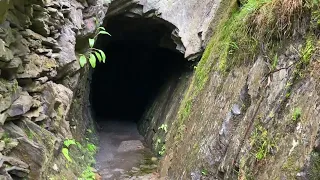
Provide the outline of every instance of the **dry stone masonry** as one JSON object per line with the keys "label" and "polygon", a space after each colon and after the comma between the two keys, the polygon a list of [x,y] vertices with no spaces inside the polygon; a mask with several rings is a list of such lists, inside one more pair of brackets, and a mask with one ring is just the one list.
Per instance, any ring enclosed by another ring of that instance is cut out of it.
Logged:
{"label": "dry stone masonry", "polygon": [[0,127],[1,136],[0,147],[1,152],[0,157],[0,179],[26,178],[31,179],[48,179],[53,174],[62,173],[51,168],[54,167],[65,168],[65,162],[58,158],[61,151],[63,140],[67,138],[72,138],[71,127],[67,117],[73,98],[78,79],[69,77],[79,72],[80,67],[77,61],[75,47],[77,39],[90,35],[95,29],[96,21],[102,22],[106,9],[102,1],[93,1],[45,0],[40,1],[32,0],[5,0],[0,2],[1,11],[0,34]]}

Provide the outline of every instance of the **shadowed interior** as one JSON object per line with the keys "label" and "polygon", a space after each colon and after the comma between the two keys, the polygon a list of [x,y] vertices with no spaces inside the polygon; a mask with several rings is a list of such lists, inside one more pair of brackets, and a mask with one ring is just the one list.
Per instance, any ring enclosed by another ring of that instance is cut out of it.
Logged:
{"label": "shadowed interior", "polygon": [[105,64],[99,63],[95,69],[92,76],[91,93],[91,102],[94,113],[98,120],[119,120],[138,121],[147,107],[158,94],[160,89],[168,79],[174,76],[178,78],[180,74],[188,64],[183,55],[174,49],[175,45],[170,37],[173,27],[170,25],[151,18],[131,18],[122,16],[118,16],[107,20],[105,24],[106,29],[113,36],[100,35],[97,44],[97,48],[101,49],[105,52],[107,59]]}

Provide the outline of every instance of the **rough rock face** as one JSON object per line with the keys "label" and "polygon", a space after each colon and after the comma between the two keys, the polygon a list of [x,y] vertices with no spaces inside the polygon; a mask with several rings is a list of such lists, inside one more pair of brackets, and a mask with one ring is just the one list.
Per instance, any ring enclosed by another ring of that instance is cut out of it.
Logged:
{"label": "rough rock face", "polygon": [[[309,23],[310,14],[306,13],[307,23],[298,27],[285,43],[277,41],[276,56],[271,58],[263,50],[255,53],[251,61],[237,65],[225,71],[219,70],[219,59],[209,50],[209,55],[203,58],[213,63],[204,65],[212,67],[207,75],[207,80],[202,89],[198,90],[197,81],[203,77],[202,71],[186,74],[179,78],[178,84],[169,81],[165,88],[145,114],[140,125],[146,136],[147,140],[158,153],[165,148],[165,155],[162,157],[160,171],[161,176],[170,179],[190,179],[194,180],[205,179],[320,179],[319,159],[320,99],[319,82],[319,51],[320,47],[319,32],[319,22],[315,29]],[[303,64],[307,53],[309,58],[307,65]],[[271,65],[272,58],[276,59],[275,66]],[[311,49],[308,53],[304,52],[306,47]],[[166,132],[161,128],[164,124],[167,128]],[[316,8],[319,13],[319,7],[317,3]],[[310,39],[305,38],[308,33]],[[199,92],[193,96],[194,92]]]}
{"label": "rough rock face", "polygon": [[111,3],[107,13],[107,17],[113,16],[124,12],[128,17],[149,17],[154,16],[176,27],[176,28],[172,33],[172,39],[176,42],[177,46],[176,49],[183,53],[187,59],[194,60],[200,56],[208,40],[208,36],[212,35],[213,27],[213,20],[217,17],[222,5],[221,0],[203,0],[200,2],[197,0],[178,0],[174,1],[166,0],[140,0],[136,1],[132,0],[116,0]]}
{"label": "rough rock face", "polygon": [[[71,108],[78,108],[77,112],[83,106],[70,108],[74,99],[74,93],[79,81],[80,66],[77,61],[75,46],[78,39],[85,38],[95,31],[95,20],[102,22],[106,9],[102,1],[53,0],[43,0],[39,1],[29,0],[22,1],[18,0],[6,0],[0,2],[0,126],[0,152],[0,179],[24,178],[33,179],[46,179],[54,176],[59,177],[59,169],[65,166],[66,160],[61,158],[61,147],[65,138],[74,138],[72,131],[76,124],[80,126],[83,119],[74,119],[78,122],[71,125],[67,117]],[[71,168],[68,173],[71,179],[75,171]],[[84,44],[81,48],[86,48]]]}
{"label": "rough rock face", "polygon": [[[154,18],[175,28],[170,37],[175,41],[177,50],[185,54],[186,59],[193,60],[200,56],[215,28],[219,18],[231,0],[175,0],[113,0],[107,12],[107,0],[1,0],[0,4],[0,179],[45,179],[67,177],[74,180],[79,174],[77,167],[64,168],[68,162],[60,152],[66,138],[81,139],[91,120],[89,99],[90,87],[90,72],[88,68],[81,69],[77,60],[78,53],[85,51],[87,39],[96,30],[96,23],[101,24],[106,14],[107,18],[120,14],[132,17]],[[251,63],[240,65],[231,69],[226,73],[212,70],[204,87],[195,97],[188,99],[196,78],[195,72],[186,72],[176,79],[169,79],[156,100],[141,119],[140,129],[145,135],[148,142],[153,145],[154,149],[164,155],[161,161],[160,174],[171,179],[237,179],[250,179],[253,173],[257,179],[308,179],[309,173],[314,171],[314,167],[319,167],[320,157],[319,118],[320,114],[319,71],[319,39],[315,36],[316,48],[307,72],[300,73],[295,65],[301,60],[301,51],[304,40],[300,38],[283,45],[277,57],[276,71],[270,71],[270,63],[260,51]],[[208,57],[213,59],[215,54]],[[247,1],[238,1],[242,4]]]}

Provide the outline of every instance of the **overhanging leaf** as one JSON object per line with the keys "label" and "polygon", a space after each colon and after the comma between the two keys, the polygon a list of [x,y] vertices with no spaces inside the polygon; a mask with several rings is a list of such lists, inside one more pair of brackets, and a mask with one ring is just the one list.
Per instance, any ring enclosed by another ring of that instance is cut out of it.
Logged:
{"label": "overhanging leaf", "polygon": [[98,50],[101,55],[102,59],[102,62],[105,63],[106,57],[105,53],[101,50]]}
{"label": "overhanging leaf", "polygon": [[103,27],[101,26],[97,29],[105,31],[106,29]]}
{"label": "overhanging leaf", "polygon": [[111,36],[111,34],[105,31],[99,31],[99,34],[105,34]]}
{"label": "overhanging leaf", "polygon": [[99,62],[103,61],[102,60],[102,57],[99,52],[95,52],[96,57],[97,57]]}
{"label": "overhanging leaf", "polygon": [[95,41],[95,40],[91,38],[89,38],[89,45],[91,49],[94,45]]}
{"label": "overhanging leaf", "polygon": [[85,56],[86,55],[81,55],[79,59],[80,66],[83,67],[84,67],[84,66],[87,62],[87,60]]}
{"label": "overhanging leaf", "polygon": [[89,61],[93,69],[94,68],[96,67],[96,58],[91,52],[90,56]]}

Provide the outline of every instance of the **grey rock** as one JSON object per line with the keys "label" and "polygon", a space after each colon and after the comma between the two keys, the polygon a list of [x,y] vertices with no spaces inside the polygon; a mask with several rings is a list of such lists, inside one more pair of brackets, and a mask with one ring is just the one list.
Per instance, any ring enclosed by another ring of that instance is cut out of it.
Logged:
{"label": "grey rock", "polygon": [[42,44],[46,46],[52,47],[56,47],[59,46],[57,41],[51,37],[46,37],[48,38],[42,38]]}
{"label": "grey rock", "polygon": [[29,174],[30,170],[22,168],[16,166],[12,166],[4,169],[10,174],[12,174],[18,177],[23,178],[27,176]]}
{"label": "grey rock", "polygon": [[28,138],[22,129],[16,125],[10,122],[5,124],[4,129],[14,138],[19,142],[17,146],[11,150],[10,155],[20,159],[24,162],[29,165],[30,172],[28,176],[29,179],[41,179],[41,175],[46,161],[46,152],[44,146],[28,139]]}
{"label": "grey rock", "polygon": [[62,50],[59,54],[60,55],[58,60],[59,64],[59,67],[63,68],[66,65],[72,62],[72,61],[76,61],[75,50],[75,45],[76,41],[75,36],[75,32],[69,27],[64,27],[61,31],[62,34],[58,40],[59,45],[61,46]]}
{"label": "grey rock", "polygon": [[5,142],[4,141],[0,141],[0,152],[4,150],[5,146]]}
{"label": "grey rock", "polygon": [[232,113],[235,115],[240,115],[241,113],[241,112],[240,108],[238,104],[234,104],[232,108]]}
{"label": "grey rock", "polygon": [[17,74],[17,78],[39,78],[41,74],[45,73],[46,72],[50,73],[50,71],[55,69],[57,66],[56,62],[54,59],[46,57],[46,56],[35,54],[31,54],[27,56],[26,56],[24,60],[25,62],[29,62],[25,64],[23,73]]}
{"label": "grey rock", "polygon": [[3,113],[1,113],[0,116],[0,125],[3,125],[6,120],[8,116],[9,115],[5,112]]}
{"label": "grey rock", "polygon": [[13,102],[14,101],[20,96],[21,88],[20,86],[19,88],[17,81],[15,80],[10,81],[2,79],[0,79],[0,113],[9,108]]}
{"label": "grey rock", "polygon": [[22,66],[22,60],[18,57],[14,57],[10,62],[5,68],[8,69],[17,69],[21,64]]}
{"label": "grey rock", "polygon": [[24,90],[30,93],[34,93],[43,91],[44,87],[41,82],[37,81],[34,81],[30,84],[26,84],[28,85],[23,86],[23,90]]}
{"label": "grey rock", "polygon": [[49,130],[53,131],[58,132],[66,137],[71,137],[70,126],[69,128],[69,123],[66,119],[67,114],[69,111],[73,95],[72,91],[66,87],[60,84],[58,84],[54,83],[50,81],[44,84],[45,88],[43,92],[41,94],[41,100],[43,104],[44,110],[43,114],[49,117],[51,117],[51,122]]}
{"label": "grey rock", "polygon": [[121,142],[119,147],[118,148],[117,152],[123,152],[134,151],[142,149],[144,149],[144,147],[141,141],[139,140],[131,140],[129,141],[123,141]]}
{"label": "grey rock", "polygon": [[10,118],[11,117],[12,117],[24,114],[29,111],[32,105],[32,98],[28,93],[28,92],[23,91],[25,92],[21,92],[20,97],[15,101],[13,103],[10,107],[7,112]]}
{"label": "grey rock", "polygon": [[5,46],[5,42],[1,39],[0,40],[0,61],[8,62],[13,59],[13,55],[12,51]]}

